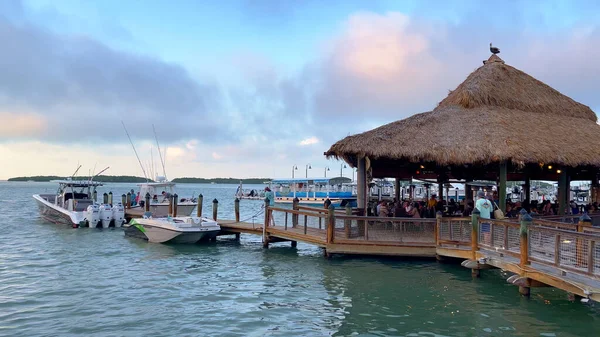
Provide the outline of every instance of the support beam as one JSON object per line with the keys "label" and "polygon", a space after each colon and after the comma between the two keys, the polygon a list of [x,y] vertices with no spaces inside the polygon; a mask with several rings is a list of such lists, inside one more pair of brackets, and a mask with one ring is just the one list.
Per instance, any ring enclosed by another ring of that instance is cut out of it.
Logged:
{"label": "support beam", "polygon": [[399,178],[395,178],[395,187],[394,196],[397,202],[401,200],[400,193],[401,195],[401,187],[400,180]]}
{"label": "support beam", "polygon": [[528,205],[531,203],[531,180],[529,176],[528,175],[525,179],[524,191],[525,195],[525,200]]}
{"label": "support beam", "polygon": [[364,157],[360,157],[357,161],[358,161],[357,166],[357,207],[363,210],[364,214],[362,215],[366,215],[367,205],[368,200],[367,199],[367,191],[368,189],[366,185],[366,161]]}
{"label": "support beam", "polygon": [[506,198],[507,176],[507,163],[504,161],[500,163],[499,170],[499,185],[498,189],[499,189],[498,193],[499,199],[499,205],[498,205],[502,211],[502,212],[506,212]]}
{"label": "support beam", "polygon": [[565,167],[561,172],[559,178],[558,184],[559,202],[559,214],[557,215],[564,215],[567,208],[566,208],[568,204],[568,181],[567,170]]}

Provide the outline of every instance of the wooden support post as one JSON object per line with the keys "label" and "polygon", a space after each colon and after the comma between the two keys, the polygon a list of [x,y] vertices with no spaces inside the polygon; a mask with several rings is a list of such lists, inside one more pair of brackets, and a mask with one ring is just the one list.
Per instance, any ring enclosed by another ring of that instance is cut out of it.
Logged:
{"label": "wooden support post", "polygon": [[467,201],[473,201],[473,196],[472,187],[470,184],[466,183],[465,186],[465,206]]}
{"label": "wooden support post", "polygon": [[112,206],[113,204],[113,194],[111,190],[108,194],[108,204]]}
{"label": "wooden support post", "polygon": [[[436,247],[438,247],[439,243],[439,234],[440,228],[442,221],[442,212],[440,211],[439,210],[436,214],[436,224],[434,229],[435,243]],[[450,224],[450,228],[452,227]]]}
{"label": "wooden support post", "polygon": [[568,184],[567,169],[563,168],[560,173],[558,185],[559,198],[558,203],[559,201],[559,208],[558,215],[564,215],[566,210],[569,203],[568,198]]}
{"label": "wooden support post", "polygon": [[394,187],[395,187],[394,193],[394,197],[396,202],[400,202],[401,200],[401,187],[400,180],[399,178],[395,178],[395,183]]}
{"label": "wooden support post", "polygon": [[173,217],[177,217],[178,209],[178,196],[176,193],[172,196],[173,200]]}
{"label": "wooden support post", "polygon": [[327,243],[330,244],[334,242],[335,222],[335,209],[333,205],[330,205],[329,208],[328,216],[327,237]]}
{"label": "wooden support post", "polygon": [[148,191],[145,196],[145,204],[144,206],[145,212],[149,212],[150,210],[150,203],[151,197]]}
{"label": "wooden support post", "polygon": [[472,213],[472,221],[471,240],[472,260],[476,260],[476,253],[478,249],[478,239],[479,225],[480,211],[476,208],[475,208]]}
{"label": "wooden support post", "polygon": [[437,200],[440,202],[442,202],[443,199],[444,181],[439,180],[438,183],[438,191]]}
{"label": "wooden support post", "polygon": [[296,248],[297,246],[297,241],[291,241],[291,246],[292,248]]}
{"label": "wooden support post", "polygon": [[[126,195],[124,194],[123,193],[121,197],[122,199],[122,204],[125,208],[126,207],[127,203]],[[97,202],[96,197],[94,199],[95,202]]]}
{"label": "wooden support post", "polygon": [[218,210],[218,200],[215,198],[213,201],[213,220],[215,221],[217,220]]}
{"label": "wooden support post", "polygon": [[[107,193],[103,193],[103,204],[108,204],[108,195]],[[128,192],[128,200],[131,200],[131,194],[132,193]]]}
{"label": "wooden support post", "polygon": [[197,202],[197,217],[202,217],[203,199],[203,195],[201,194],[199,194]]}
{"label": "wooden support post", "polygon": [[308,216],[306,215],[304,215],[304,234],[307,234],[307,222]]}
{"label": "wooden support post", "polygon": [[[351,224],[352,220],[346,219],[344,222],[344,228],[345,238],[350,238],[351,230]],[[345,208],[345,211],[347,216],[351,216],[352,214],[352,208],[349,203],[348,203]]]}
{"label": "wooden support post", "polygon": [[235,217],[235,221],[238,222],[240,222],[240,201],[237,197],[234,202]]}
{"label": "wooden support post", "polygon": [[528,175],[525,180],[524,190],[525,196],[525,200],[528,205],[531,203],[531,179]]}
{"label": "wooden support post", "polygon": [[531,263],[528,261],[529,252],[528,229],[532,222],[532,217],[527,213],[526,213],[520,217],[520,268],[524,268]]}
{"label": "wooden support post", "polygon": [[[92,194],[92,199],[94,203],[97,203],[97,192],[95,189]],[[122,204],[125,205],[125,201],[123,197],[125,195],[122,195]]]}
{"label": "wooden support post", "polygon": [[498,193],[499,201],[498,207],[499,206],[502,212],[506,212],[506,198],[507,176],[507,163],[504,161],[500,163],[499,168],[499,184],[498,189],[499,189]]}
{"label": "wooden support post", "polygon": [[[299,216],[298,214],[293,214],[292,217],[292,227],[295,228],[298,226]],[[293,200],[293,210],[295,210],[295,211],[299,210],[299,200],[296,196]]]}
{"label": "wooden support post", "polygon": [[[584,240],[580,239],[581,238],[576,238],[576,262],[578,267],[584,266],[588,259],[588,254],[585,253],[584,248]],[[579,219],[577,227],[577,232],[583,232],[585,227],[591,227],[592,223],[592,219],[585,212]],[[590,247],[587,248],[590,249]]]}
{"label": "wooden support post", "polygon": [[171,197],[168,201],[168,217],[172,217],[173,213],[173,201]]}
{"label": "wooden support post", "polygon": [[526,284],[523,286],[520,285],[519,288],[519,292],[522,296],[526,297],[530,297],[531,281],[531,279],[527,278],[525,282]]}
{"label": "wooden support post", "polygon": [[270,221],[270,212],[269,205],[270,207],[270,202],[269,198],[265,198],[264,201],[264,207],[265,211],[263,233],[263,248],[268,248],[269,246],[269,237],[267,229],[269,225]]}
{"label": "wooden support post", "polygon": [[366,171],[366,161],[365,157],[358,157],[357,160],[357,207],[363,210],[363,214],[359,215],[366,215],[368,201],[367,194],[368,188],[366,178],[367,180]]}

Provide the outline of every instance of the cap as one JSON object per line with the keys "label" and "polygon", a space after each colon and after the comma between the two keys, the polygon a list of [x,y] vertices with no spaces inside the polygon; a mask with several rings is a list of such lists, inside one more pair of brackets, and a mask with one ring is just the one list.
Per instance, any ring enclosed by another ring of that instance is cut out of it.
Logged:
{"label": "cap", "polygon": [[485,197],[485,195],[484,191],[480,191],[482,190],[478,191],[477,196],[480,197]]}

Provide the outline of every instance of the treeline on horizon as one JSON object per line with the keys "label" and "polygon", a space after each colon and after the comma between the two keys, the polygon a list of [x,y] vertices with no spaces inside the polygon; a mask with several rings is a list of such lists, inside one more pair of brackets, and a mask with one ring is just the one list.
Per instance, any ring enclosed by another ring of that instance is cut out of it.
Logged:
{"label": "treeline on horizon", "polygon": [[261,184],[267,181],[271,181],[271,178],[247,178],[243,179],[237,178],[204,178],[186,177],[181,178],[176,178],[171,181],[178,183],[197,183],[201,184],[204,183],[227,184],[239,184],[241,180],[242,184]]}
{"label": "treeline on horizon", "polygon": [[[240,181],[245,184],[262,184],[263,182],[271,180],[270,178],[249,178],[245,179],[233,178],[202,178],[185,177],[181,178],[176,178],[172,180],[172,182],[179,183],[202,183],[235,184],[239,184]],[[94,181],[109,183],[141,183],[149,181],[153,181],[142,177],[130,176],[121,176],[102,175],[94,177]],[[24,176],[22,177],[17,177],[9,178],[8,181],[23,181],[46,182],[53,180],[60,180],[65,179],[65,177],[59,176]],[[74,176],[72,180],[88,180],[90,176]]]}

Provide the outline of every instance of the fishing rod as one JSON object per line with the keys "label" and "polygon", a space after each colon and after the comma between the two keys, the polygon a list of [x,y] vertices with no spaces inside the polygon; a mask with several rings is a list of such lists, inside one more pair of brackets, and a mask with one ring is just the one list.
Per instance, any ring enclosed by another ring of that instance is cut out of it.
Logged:
{"label": "fishing rod", "polygon": [[127,136],[133,149],[137,159],[139,163],[145,178],[148,180],[145,169],[144,168],[139,157],[134,145],[128,132],[123,121],[121,121]]}
{"label": "fishing rod", "polygon": [[[155,128],[153,123],[152,125],[154,134],[158,149],[158,153],[159,153],[162,166],[163,170],[163,174],[166,181],[167,179],[165,167],[165,163],[161,152],[160,147],[156,133]],[[166,156],[166,148],[165,150],[165,158]]]}

